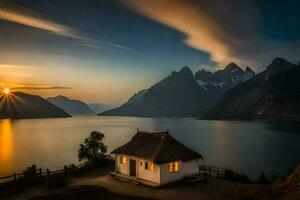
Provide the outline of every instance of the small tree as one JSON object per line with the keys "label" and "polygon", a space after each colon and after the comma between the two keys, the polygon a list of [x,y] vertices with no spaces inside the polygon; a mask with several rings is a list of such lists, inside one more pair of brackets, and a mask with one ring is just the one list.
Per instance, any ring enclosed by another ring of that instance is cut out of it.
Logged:
{"label": "small tree", "polygon": [[106,162],[110,159],[110,155],[106,155],[107,150],[107,146],[105,146],[103,142],[104,134],[97,131],[92,131],[90,137],[86,138],[83,144],[80,144],[80,148],[78,152],[78,157],[79,161],[86,160],[90,163],[93,164],[106,164]]}

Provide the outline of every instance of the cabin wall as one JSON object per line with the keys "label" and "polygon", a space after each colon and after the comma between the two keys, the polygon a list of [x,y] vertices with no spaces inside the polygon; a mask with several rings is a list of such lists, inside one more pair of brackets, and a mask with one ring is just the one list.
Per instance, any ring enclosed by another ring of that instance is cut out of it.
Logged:
{"label": "cabin wall", "polygon": [[137,162],[138,168],[138,178],[142,179],[156,183],[160,184],[160,166],[154,164],[154,171],[146,170],[145,167],[145,162],[151,162],[150,160],[138,159],[138,164]]}
{"label": "cabin wall", "polygon": [[[123,155],[116,155],[115,158],[116,159],[115,170],[118,173],[124,174],[129,176],[130,168],[130,159],[136,160],[136,178],[137,178],[153,182],[159,184],[165,184],[183,179],[184,176],[189,174],[198,173],[199,169],[200,159],[197,159],[189,161],[183,162],[184,161],[179,161],[179,172],[170,173],[169,170],[169,163],[162,164],[158,165],[154,165],[154,171],[146,170],[145,167],[145,162],[151,162],[150,160],[146,160],[135,157]],[[120,161],[120,156],[126,156],[127,160],[126,164],[121,164]]]}
{"label": "cabin wall", "polygon": [[[125,155],[117,155],[119,154],[115,155],[115,172],[127,175],[129,175],[129,160],[127,156]],[[127,158],[127,163],[125,164],[121,164],[120,161],[120,157],[122,156],[126,156]]]}
{"label": "cabin wall", "polygon": [[183,179],[184,176],[189,174],[198,173],[199,171],[199,169],[200,159],[197,159],[189,161],[182,162],[184,161],[179,161],[179,172],[170,173],[169,170],[169,163],[161,164],[160,167],[160,184],[165,184]]}
{"label": "cabin wall", "polygon": [[[115,158],[115,171],[118,173],[124,174],[129,176],[130,172],[130,159],[135,160],[136,160],[136,177],[142,179],[153,182],[159,184],[160,182],[160,169],[159,165],[154,165],[154,171],[146,170],[145,167],[145,162],[151,162],[150,160],[146,160],[135,157],[123,155],[116,155]],[[122,156],[126,156],[127,161],[126,164],[121,164],[120,161],[120,157]]]}

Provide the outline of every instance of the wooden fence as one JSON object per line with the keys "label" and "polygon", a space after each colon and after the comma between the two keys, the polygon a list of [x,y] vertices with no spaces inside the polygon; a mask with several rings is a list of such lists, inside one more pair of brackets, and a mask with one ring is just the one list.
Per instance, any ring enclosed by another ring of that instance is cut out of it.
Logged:
{"label": "wooden fence", "polygon": [[[73,165],[70,166],[61,170],[51,171],[48,169],[44,171],[40,168],[35,170],[34,174],[42,179],[44,177],[50,176],[50,175],[59,173],[63,173],[66,175],[71,175],[79,171],[82,167],[86,166],[86,162],[77,166]],[[214,166],[200,165],[199,168],[199,173],[208,176],[219,178],[224,178],[225,176],[226,170],[221,168],[215,167]],[[24,173],[15,173],[11,175],[3,177],[0,177],[0,185],[3,184],[7,183],[16,182],[20,179],[24,178],[26,176],[26,172],[22,172]]]}
{"label": "wooden fence", "polygon": [[[66,175],[71,175],[75,173],[88,164],[84,163],[83,164],[77,165],[71,165],[63,169],[52,171],[51,171],[48,169],[44,171],[40,168],[33,171],[28,172],[24,171],[23,173],[15,173],[11,175],[2,177],[0,177],[0,185],[11,183],[16,183],[18,180],[26,178],[26,176],[32,175],[38,180],[44,180],[42,179],[53,174],[63,173]],[[29,173],[31,174],[28,174]]]}
{"label": "wooden fence", "polygon": [[227,170],[216,167],[210,166],[200,165],[199,168],[199,173],[204,175],[213,177],[218,178],[224,178],[225,176],[226,171]]}

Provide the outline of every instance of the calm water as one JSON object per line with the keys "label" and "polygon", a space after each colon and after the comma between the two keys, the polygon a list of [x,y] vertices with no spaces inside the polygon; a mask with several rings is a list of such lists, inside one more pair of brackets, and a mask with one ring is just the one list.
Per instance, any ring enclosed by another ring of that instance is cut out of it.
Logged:
{"label": "calm water", "polygon": [[254,178],[258,177],[264,170],[269,176],[276,175],[285,175],[297,161],[300,161],[300,122],[234,121],[202,121],[191,119],[147,118],[121,117],[75,117],[67,119],[50,119],[16,120],[15,121],[5,120],[0,120],[0,176],[22,171],[25,167],[34,163],[43,168],[48,168],[53,170],[62,168],[65,164],[78,163],[77,158],[77,151],[80,143],[88,136],[91,131],[96,130],[103,132],[105,135],[105,142],[108,146],[109,151],[126,142],[136,133],[136,129],[151,131],[169,130],[170,133],[181,142],[189,146],[203,155],[205,164],[215,165],[221,167],[230,168]]}

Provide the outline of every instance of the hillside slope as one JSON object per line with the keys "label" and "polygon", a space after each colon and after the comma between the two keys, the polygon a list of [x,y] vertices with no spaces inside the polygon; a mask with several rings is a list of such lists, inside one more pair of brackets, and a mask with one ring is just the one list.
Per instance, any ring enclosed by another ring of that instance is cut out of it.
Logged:
{"label": "hillside slope", "polygon": [[83,115],[90,114],[95,114],[95,112],[85,103],[81,101],[67,98],[68,97],[62,96],[61,95],[59,96],[47,98],[48,101],[56,106],[61,108],[67,112],[72,115],[76,115],[85,114]]}
{"label": "hillside slope", "polygon": [[135,116],[152,117],[171,117],[191,116],[196,115],[213,102],[213,100],[207,92],[207,91],[200,86],[194,78],[192,71],[188,67],[184,67],[178,72],[174,72],[169,76],[146,90],[141,91],[132,97],[124,104],[117,108],[101,113],[101,115]]}
{"label": "hillside slope", "polygon": [[59,118],[72,117],[62,109],[52,104],[46,100],[40,97],[35,95],[31,95],[19,92],[15,92],[8,95],[2,95],[0,98],[0,118],[22,119],[27,118]]}

